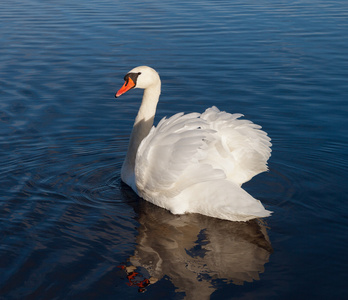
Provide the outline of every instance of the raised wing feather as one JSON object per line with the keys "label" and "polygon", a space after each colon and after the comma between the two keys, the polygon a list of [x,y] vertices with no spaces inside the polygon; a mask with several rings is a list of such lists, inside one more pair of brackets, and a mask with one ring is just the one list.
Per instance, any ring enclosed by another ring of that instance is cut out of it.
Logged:
{"label": "raised wing feather", "polygon": [[204,158],[207,147],[206,141],[213,138],[213,131],[209,129],[207,122],[199,118],[200,114],[176,115],[168,119],[162,119],[158,126],[152,128],[148,136],[144,139],[139,147],[136,159],[136,164],[135,173],[138,193],[146,199],[148,195],[152,196],[157,194],[161,197],[174,197],[187,187],[196,183],[216,179],[225,178],[224,172],[208,164],[200,163],[201,159]]}
{"label": "raised wing feather", "polygon": [[232,181],[239,185],[261,172],[267,170],[267,161],[270,155],[270,140],[265,132],[261,131],[261,127],[246,120],[240,120],[241,114],[231,114],[219,111],[215,106],[206,110],[203,114],[195,113],[185,115],[181,113],[175,115],[168,119],[162,119],[157,126],[152,128],[149,134],[142,142],[137,152],[135,172],[137,188],[140,196],[146,199],[155,198],[173,198],[190,186],[203,182],[225,179]]}
{"label": "raised wing feather", "polygon": [[[243,114],[232,114],[220,111],[215,107],[207,109],[200,118],[208,122],[212,129],[216,130],[215,147],[211,147],[212,152],[209,158],[216,163],[219,163],[225,172],[228,179],[240,185],[249,180],[256,175],[267,170],[267,161],[271,154],[271,147],[270,139],[265,132],[261,130],[261,126],[255,124],[248,120],[239,119]],[[216,155],[217,151],[220,155]]]}

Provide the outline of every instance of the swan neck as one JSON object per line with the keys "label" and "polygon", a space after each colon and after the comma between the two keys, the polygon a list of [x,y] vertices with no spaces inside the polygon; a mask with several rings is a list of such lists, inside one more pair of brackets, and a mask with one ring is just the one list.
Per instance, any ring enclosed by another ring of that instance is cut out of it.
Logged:
{"label": "swan neck", "polygon": [[135,120],[130,138],[127,154],[122,169],[121,174],[122,180],[128,184],[132,181],[134,186],[135,177],[134,179],[135,160],[137,152],[141,142],[149,133],[153,125],[154,119],[159,98],[161,90],[161,85],[160,80],[158,83],[145,89],[143,95],[142,102]]}
{"label": "swan neck", "polygon": [[152,123],[149,130],[150,130],[153,124],[154,117],[156,112],[157,104],[159,100],[160,92],[160,83],[157,85],[151,86],[145,89],[143,95],[142,102],[135,120],[134,126],[140,122],[145,121],[151,120],[152,118]]}

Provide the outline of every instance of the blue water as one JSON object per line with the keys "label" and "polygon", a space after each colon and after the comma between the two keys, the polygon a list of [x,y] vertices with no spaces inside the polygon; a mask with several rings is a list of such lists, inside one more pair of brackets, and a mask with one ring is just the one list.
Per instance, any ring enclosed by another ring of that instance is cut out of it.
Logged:
{"label": "blue water", "polygon": [[[172,1],[165,0],[129,1],[81,1],[2,0],[0,14],[0,299],[210,299],[348,299],[347,291],[348,163],[348,4],[346,0]],[[127,148],[129,134],[138,108],[141,91],[136,90],[115,101],[114,94],[123,83],[123,76],[137,65],[148,65],[159,71],[162,79],[162,93],[155,122],[177,112],[203,111],[213,105],[229,112],[243,113],[245,117],[262,126],[272,139],[273,151],[269,163],[270,172],[258,175],[243,187],[274,213],[266,220],[236,223],[195,215],[175,216],[138,198],[120,179],[120,170]],[[151,285],[141,287],[150,277]]]}

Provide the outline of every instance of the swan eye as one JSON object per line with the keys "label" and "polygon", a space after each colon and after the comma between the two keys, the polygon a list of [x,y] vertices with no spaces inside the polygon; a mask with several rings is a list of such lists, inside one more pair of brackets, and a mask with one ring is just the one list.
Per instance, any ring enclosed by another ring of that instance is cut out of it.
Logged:
{"label": "swan eye", "polygon": [[140,72],[136,73],[129,73],[125,75],[124,80],[126,81],[125,86],[127,86],[129,81],[129,78],[133,81],[136,86],[136,84],[138,76],[142,73]]}

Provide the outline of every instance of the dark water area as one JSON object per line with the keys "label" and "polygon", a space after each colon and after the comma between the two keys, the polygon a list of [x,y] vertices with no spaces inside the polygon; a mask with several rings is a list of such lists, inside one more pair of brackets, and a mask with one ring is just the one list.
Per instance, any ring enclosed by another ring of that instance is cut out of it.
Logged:
{"label": "dark water area", "polygon": [[[247,1],[81,1],[1,0],[0,16],[0,299],[348,299],[347,283],[348,172],[348,2],[344,0]],[[138,109],[141,91],[137,89],[126,97],[115,100],[114,94],[123,83],[123,76],[137,65],[148,65],[159,71],[162,79],[162,93],[155,122],[178,112],[202,112],[212,105],[232,113],[243,113],[245,117],[262,126],[272,139],[273,146],[268,171],[259,175],[242,186],[274,214],[267,219],[243,223],[223,221],[198,215],[175,216],[138,198],[120,179],[120,171],[127,148],[129,135]]]}

